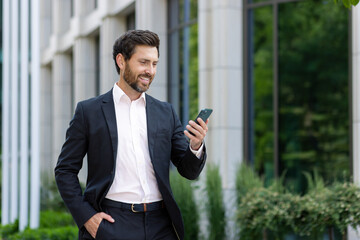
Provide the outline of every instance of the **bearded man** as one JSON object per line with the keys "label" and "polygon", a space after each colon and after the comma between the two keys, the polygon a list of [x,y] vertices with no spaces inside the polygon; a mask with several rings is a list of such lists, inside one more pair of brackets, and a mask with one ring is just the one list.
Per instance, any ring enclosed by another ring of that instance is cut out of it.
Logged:
{"label": "bearded man", "polygon": [[[94,98],[79,102],[66,134],[66,140],[62,148],[55,171],[55,176],[60,194],[79,228],[79,239],[100,239],[167,240],[184,238],[184,227],[180,211],[174,199],[169,182],[169,173],[170,161],[176,166],[179,173],[186,178],[193,179],[198,177],[205,164],[206,153],[203,141],[208,129],[207,122],[198,117],[198,124],[191,120],[184,130],[171,104],[157,100],[145,93],[149,88],[155,76],[159,57],[159,36],[151,31],[133,30],[125,33],[116,40],[113,49],[113,56],[119,79],[109,92]],[[83,194],[77,177],[87,154],[88,170],[86,188]]]}

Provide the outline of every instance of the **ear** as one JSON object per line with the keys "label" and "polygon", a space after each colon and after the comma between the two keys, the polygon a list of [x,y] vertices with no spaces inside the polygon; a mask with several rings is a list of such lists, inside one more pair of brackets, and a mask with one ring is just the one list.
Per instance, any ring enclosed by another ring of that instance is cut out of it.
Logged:
{"label": "ear", "polygon": [[125,65],[125,61],[124,57],[120,52],[116,57],[116,62],[118,66],[120,69],[121,70],[123,69]]}

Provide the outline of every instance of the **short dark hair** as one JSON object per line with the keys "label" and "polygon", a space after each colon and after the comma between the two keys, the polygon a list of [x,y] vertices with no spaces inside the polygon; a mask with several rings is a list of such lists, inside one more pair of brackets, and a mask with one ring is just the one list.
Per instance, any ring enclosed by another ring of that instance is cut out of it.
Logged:
{"label": "short dark hair", "polygon": [[120,69],[117,64],[116,61],[116,56],[120,53],[123,55],[125,60],[129,60],[134,53],[135,49],[136,46],[140,45],[144,45],[154,47],[156,47],[158,52],[158,57],[160,56],[159,52],[159,48],[160,40],[157,34],[153,32],[146,30],[130,30],[121,35],[115,42],[113,46],[113,59],[114,59],[117,72],[120,74]]}

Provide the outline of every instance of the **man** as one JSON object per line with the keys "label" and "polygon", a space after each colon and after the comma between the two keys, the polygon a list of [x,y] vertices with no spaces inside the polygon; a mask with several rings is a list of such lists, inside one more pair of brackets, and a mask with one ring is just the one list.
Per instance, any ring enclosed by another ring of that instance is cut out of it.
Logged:
{"label": "man", "polygon": [[[186,126],[187,130],[183,131],[181,124],[172,106],[166,102],[161,102],[146,94],[155,75],[159,56],[159,37],[151,31],[134,30],[124,33],[114,44],[113,53],[116,69],[120,76],[119,80],[110,91],[103,95],[78,103],[75,113],[66,134],[66,140],[62,148],[55,171],[56,181],[61,195],[79,228],[79,239],[132,239],[136,240],[147,239],[151,240],[164,239],[184,239],[184,228],[180,212],[172,194],[169,181],[170,159],[181,175],[189,179],[196,179],[205,165],[206,154],[203,141],[208,129],[206,123],[199,118],[197,125],[193,120]],[[88,173],[86,188],[83,195],[77,176],[82,166],[83,158],[87,153]],[[184,136],[189,138],[189,143]]]}

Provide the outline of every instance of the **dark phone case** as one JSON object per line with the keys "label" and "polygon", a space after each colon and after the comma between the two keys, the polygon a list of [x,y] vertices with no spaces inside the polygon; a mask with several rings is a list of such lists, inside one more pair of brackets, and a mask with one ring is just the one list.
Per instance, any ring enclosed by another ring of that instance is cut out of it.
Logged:
{"label": "dark phone case", "polygon": [[200,124],[197,121],[198,118],[201,118],[205,123],[206,121],[209,117],[211,114],[213,110],[211,109],[209,109],[205,108],[207,109],[202,109],[199,113],[197,117],[196,117],[194,121],[196,122],[194,123]]}

